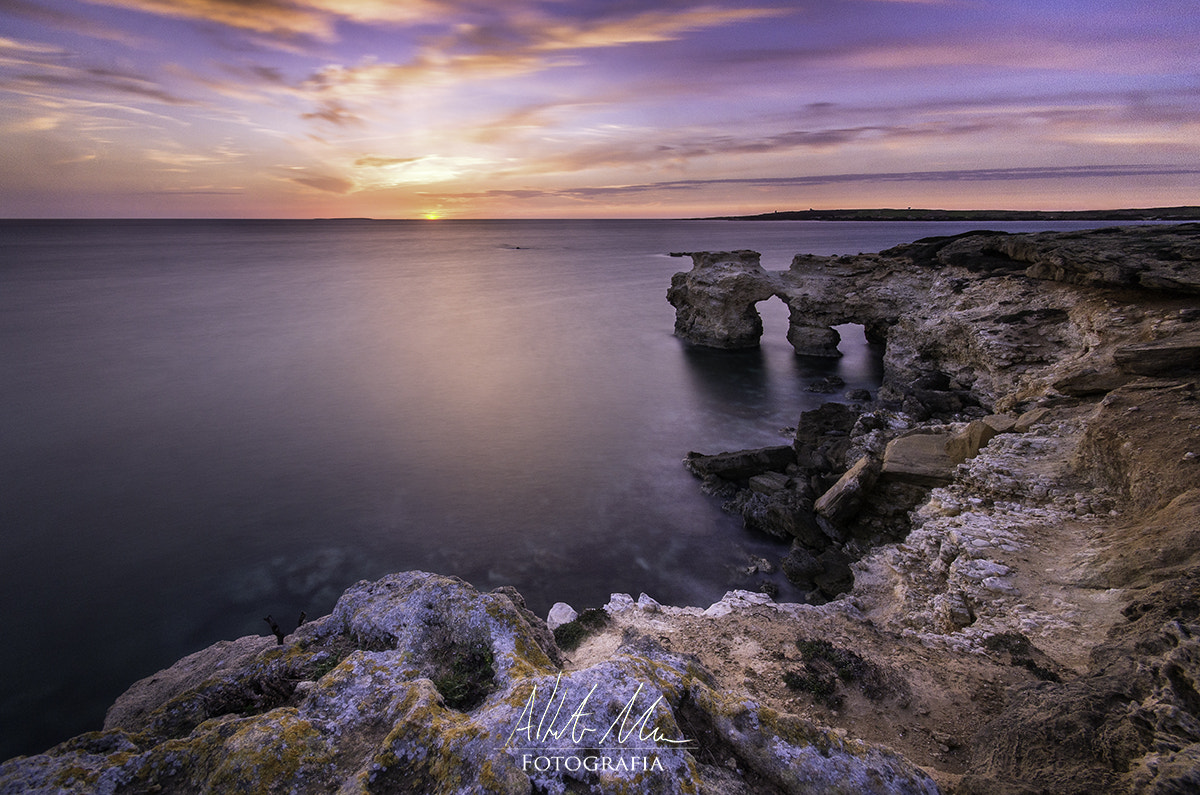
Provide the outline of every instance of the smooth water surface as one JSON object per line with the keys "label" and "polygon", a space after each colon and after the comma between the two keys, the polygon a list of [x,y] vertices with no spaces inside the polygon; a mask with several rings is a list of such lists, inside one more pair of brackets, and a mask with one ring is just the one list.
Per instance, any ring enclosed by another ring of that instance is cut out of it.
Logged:
{"label": "smooth water surface", "polygon": [[[732,587],[757,588],[760,581],[737,572],[754,554],[776,557],[786,548],[745,531],[680,465],[685,454],[784,443],[800,412],[831,398],[805,389],[831,372],[843,376],[849,389],[878,386],[880,353],[849,334],[840,362],[796,358],[784,338],[788,312],[778,299],[760,305],[768,332],[760,351],[736,353],[693,350],[672,336],[674,313],[664,298],[672,273],[692,266],[669,251],[756,248],[768,269],[785,269],[794,253],[856,253],[973,227],[956,223],[687,222],[653,221],[325,222],[7,222],[0,223],[0,633],[0,758],[38,751],[76,732],[99,728],[104,709],[129,683],[219,639],[265,633],[268,612],[290,629],[300,611],[324,616],[343,589],[360,579],[416,568],[461,576],[482,589],[514,584],[540,615],[559,599],[581,608],[603,604],[611,592],[647,593],[665,603],[707,605]],[[800,598],[776,575],[784,598]],[[1002,224],[1015,232],[1047,225]]]}

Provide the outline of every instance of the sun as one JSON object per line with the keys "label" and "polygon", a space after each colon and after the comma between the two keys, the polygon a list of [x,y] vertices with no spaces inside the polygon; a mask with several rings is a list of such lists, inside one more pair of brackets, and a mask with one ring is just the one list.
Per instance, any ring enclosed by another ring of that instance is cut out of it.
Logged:
{"label": "sun", "polygon": [[438,211],[429,211],[422,214],[422,218],[426,220],[438,220],[443,217],[442,213]]}

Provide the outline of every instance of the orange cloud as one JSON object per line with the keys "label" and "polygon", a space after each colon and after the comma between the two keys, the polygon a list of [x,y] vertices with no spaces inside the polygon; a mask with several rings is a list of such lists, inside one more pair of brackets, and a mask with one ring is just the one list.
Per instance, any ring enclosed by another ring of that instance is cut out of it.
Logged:
{"label": "orange cloud", "polygon": [[208,21],[229,27],[258,33],[290,36],[303,34],[326,38],[332,38],[333,30],[329,15],[309,6],[281,0],[88,0],[93,3],[117,7],[165,16]]}
{"label": "orange cloud", "polygon": [[542,51],[620,46],[636,43],[660,42],[676,39],[683,33],[743,21],[791,13],[785,10],[764,8],[730,9],[702,8],[683,12],[657,11],[644,12],[624,19],[608,19],[574,25],[564,24],[547,24],[534,31],[537,41],[533,48]]}

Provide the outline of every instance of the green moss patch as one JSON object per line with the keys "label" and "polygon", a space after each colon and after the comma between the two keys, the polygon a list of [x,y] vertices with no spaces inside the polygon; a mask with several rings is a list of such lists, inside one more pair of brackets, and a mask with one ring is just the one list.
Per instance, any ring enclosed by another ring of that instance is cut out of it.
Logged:
{"label": "green moss patch", "polygon": [[585,638],[601,629],[610,623],[611,619],[607,612],[598,608],[594,608],[583,611],[575,620],[561,625],[554,630],[555,643],[564,651],[570,651],[578,648]]}

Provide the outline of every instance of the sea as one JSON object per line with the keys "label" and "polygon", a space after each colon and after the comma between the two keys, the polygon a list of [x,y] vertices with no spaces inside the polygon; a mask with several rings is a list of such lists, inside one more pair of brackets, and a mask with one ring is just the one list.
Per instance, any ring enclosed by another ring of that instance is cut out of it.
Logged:
{"label": "sea", "polygon": [[[843,326],[842,359],[799,358],[786,342],[787,309],[777,298],[759,304],[766,332],[760,350],[735,352],[697,349],[673,336],[674,309],[664,299],[672,274],[692,266],[671,252],[755,249],[767,269],[786,270],[794,253],[852,254],[980,227],[978,222],[673,221],[669,220],[344,221],[0,220],[0,639],[0,759],[38,752],[75,734],[100,728],[106,707],[130,684],[218,640],[269,633],[266,615],[290,631],[301,615],[322,617],[350,584],[414,568],[461,577],[481,589],[514,585],[540,616],[559,600],[581,609],[603,605],[612,593],[647,594],[665,604],[706,606],[731,589],[775,584],[782,599],[802,600],[779,573],[747,572],[758,558],[778,560],[787,546],[748,531],[682,467],[684,455],[788,443],[801,412],[880,383],[882,351],[866,342],[859,327]],[[1104,226],[1098,222],[984,223],[1009,232]],[[809,390],[833,374],[846,382],[834,395]]]}

